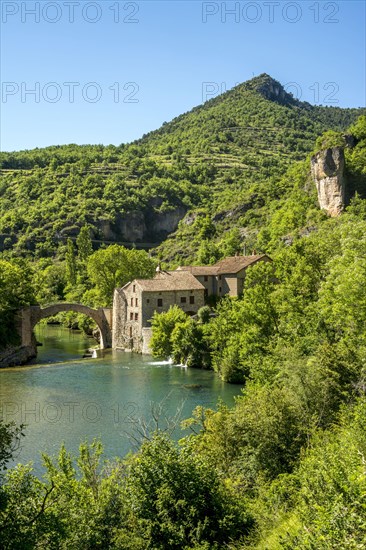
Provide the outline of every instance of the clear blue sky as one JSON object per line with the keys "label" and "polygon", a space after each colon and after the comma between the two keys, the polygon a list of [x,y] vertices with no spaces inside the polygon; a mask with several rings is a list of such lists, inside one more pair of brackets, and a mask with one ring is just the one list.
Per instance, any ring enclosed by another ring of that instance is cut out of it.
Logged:
{"label": "clear blue sky", "polygon": [[[1,150],[14,150],[66,143],[89,143],[118,144],[135,139],[197,105],[219,91],[266,72],[288,87],[289,91],[312,103],[354,107],[365,106],[365,39],[366,17],[364,1],[248,1],[237,2],[165,1],[124,1],[108,0],[93,2],[83,0],[24,2],[2,0],[1,45]],[[35,89],[36,95],[26,92]]]}

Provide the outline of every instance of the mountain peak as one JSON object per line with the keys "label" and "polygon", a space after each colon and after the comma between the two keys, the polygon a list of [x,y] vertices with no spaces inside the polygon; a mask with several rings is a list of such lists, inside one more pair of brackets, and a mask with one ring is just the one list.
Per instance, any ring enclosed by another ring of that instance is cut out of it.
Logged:
{"label": "mountain peak", "polygon": [[245,83],[245,88],[256,91],[266,99],[270,100],[283,105],[296,105],[300,102],[294,98],[293,95],[287,92],[280,82],[270,76],[266,73],[263,73],[250,80]]}

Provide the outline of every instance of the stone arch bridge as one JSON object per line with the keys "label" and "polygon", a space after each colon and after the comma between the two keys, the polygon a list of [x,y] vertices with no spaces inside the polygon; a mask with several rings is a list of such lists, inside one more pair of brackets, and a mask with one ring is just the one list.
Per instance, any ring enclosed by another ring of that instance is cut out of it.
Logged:
{"label": "stone arch bridge", "polygon": [[100,345],[101,349],[110,348],[112,345],[112,309],[102,308],[94,309],[84,305],[75,303],[57,303],[45,307],[35,306],[24,308],[20,311],[19,326],[19,330],[21,338],[22,346],[33,346],[32,336],[35,325],[42,319],[53,316],[61,312],[66,312],[71,311],[87,315],[95,321],[100,331]]}

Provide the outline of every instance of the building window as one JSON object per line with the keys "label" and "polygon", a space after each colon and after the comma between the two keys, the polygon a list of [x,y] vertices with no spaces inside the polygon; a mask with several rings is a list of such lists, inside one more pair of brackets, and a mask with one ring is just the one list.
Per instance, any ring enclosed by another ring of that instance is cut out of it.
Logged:
{"label": "building window", "polygon": [[219,292],[221,295],[221,292],[222,288],[220,286],[219,288]]}
{"label": "building window", "polygon": [[186,297],[181,297],[180,300],[181,303],[184,304],[186,303]]}
{"label": "building window", "polygon": [[136,290],[136,285],[133,285],[133,291],[135,294]]}
{"label": "building window", "polygon": [[195,297],[194,296],[190,296],[190,304],[194,304],[195,302]]}
{"label": "building window", "polygon": [[130,321],[133,321],[133,314],[134,313],[130,312]]}
{"label": "building window", "polygon": [[147,299],[146,302],[148,305],[150,303],[150,299]]}
{"label": "building window", "polygon": [[135,301],[135,306],[138,307],[138,298],[136,298]]}
{"label": "building window", "polygon": [[163,307],[163,299],[161,298],[160,297],[157,301],[157,306],[159,307]]}
{"label": "building window", "polygon": [[132,338],[133,330],[132,332],[132,327],[131,325],[129,330],[130,338]]}
{"label": "building window", "polygon": [[131,306],[133,306],[133,299],[131,296]]}
{"label": "building window", "polygon": [[204,277],[204,281],[207,282],[208,282],[208,277],[206,274]]}
{"label": "building window", "polygon": [[220,274],[218,278],[221,282],[221,278],[222,278]]}
{"label": "building window", "polygon": [[138,321],[138,313],[135,313],[135,321]]}

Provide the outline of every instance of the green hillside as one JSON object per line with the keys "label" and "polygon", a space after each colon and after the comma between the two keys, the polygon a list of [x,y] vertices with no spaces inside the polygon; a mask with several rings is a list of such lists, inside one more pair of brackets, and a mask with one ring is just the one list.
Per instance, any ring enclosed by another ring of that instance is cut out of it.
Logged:
{"label": "green hillside", "polygon": [[[84,223],[92,225],[96,247],[101,242],[160,243],[175,230],[179,221],[190,212],[180,225],[176,236],[162,245],[156,253],[171,263],[194,260],[201,243],[205,238],[224,239],[223,249],[233,241],[249,247],[257,246],[257,229],[266,218],[273,201],[281,199],[294,184],[283,176],[294,162],[303,160],[312,149],[316,138],[326,129],[344,130],[365,110],[315,106],[298,101],[284,91],[280,84],[267,75],[261,75],[194,109],[129,145],[112,146],[70,145],[1,154],[0,215],[0,249],[11,250],[16,255],[32,254],[36,257],[53,256],[68,236],[76,237]],[[240,233],[233,235],[224,232],[240,227]]]}
{"label": "green hillside", "polygon": [[[156,260],[143,251],[114,244],[93,252],[90,224],[98,247],[107,238],[122,238],[128,228],[143,239],[163,241],[153,252],[173,265],[183,261],[210,262],[244,248],[268,252],[274,262],[259,262],[248,270],[242,297],[224,297],[215,306],[201,308],[196,318],[186,316],[177,308],[153,316],[152,352],[189,367],[213,369],[223,381],[243,384],[242,392],[231,409],[220,402],[214,410],[199,405],[183,423],[188,433],[176,444],[160,426],[165,410],[153,408],[155,432],[138,419],[134,440],[142,443],[137,452],[111,462],[103,462],[101,443],[81,444],[79,457],[72,457],[63,446],[56,460],[43,454],[45,476],[38,480],[29,465],[3,470],[17,447],[22,428],[0,421],[0,528],[4,548],[79,548],[217,550],[221,549],[294,550],[362,549],[366,547],[365,499],[366,491],[366,115],[365,110],[316,107],[295,101],[273,80],[264,74],[172,121],[129,146],[69,146],[2,154],[3,177],[0,195],[1,223],[0,284],[0,349],[18,345],[15,310],[25,305],[63,300],[96,306],[110,306],[113,289],[137,277],[152,277]],[[331,217],[320,210],[310,168],[310,156],[329,147],[342,158],[340,181],[345,176],[348,204],[342,214]],[[65,325],[92,331],[84,316],[64,318]],[[164,239],[180,218],[178,229]]]}

